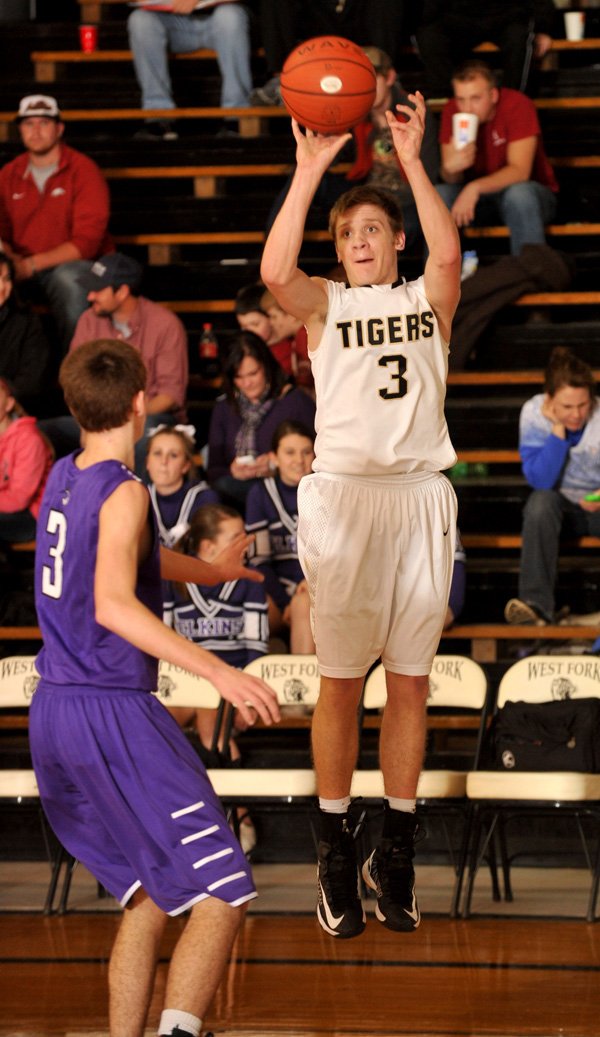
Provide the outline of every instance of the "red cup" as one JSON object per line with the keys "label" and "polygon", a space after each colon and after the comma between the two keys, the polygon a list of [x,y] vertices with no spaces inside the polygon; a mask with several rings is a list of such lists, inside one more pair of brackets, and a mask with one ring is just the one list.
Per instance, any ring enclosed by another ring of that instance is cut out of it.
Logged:
{"label": "red cup", "polygon": [[96,25],[86,24],[79,25],[79,32],[80,46],[82,51],[87,53],[95,51],[97,49],[98,39],[98,28]]}

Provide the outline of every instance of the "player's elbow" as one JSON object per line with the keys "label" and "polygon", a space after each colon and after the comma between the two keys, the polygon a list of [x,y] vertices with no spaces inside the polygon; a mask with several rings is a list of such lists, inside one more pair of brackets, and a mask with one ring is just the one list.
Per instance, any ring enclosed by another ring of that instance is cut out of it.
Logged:
{"label": "player's elbow", "polygon": [[114,632],[114,613],[109,604],[104,599],[100,600],[96,599],[95,604],[95,620],[98,625]]}
{"label": "player's elbow", "polygon": [[95,595],[95,619],[97,624],[116,634],[121,634],[125,625],[122,614],[122,604],[119,599],[109,594],[102,593],[97,591]]}
{"label": "player's elbow", "polygon": [[293,273],[293,269],[289,269],[287,263],[283,262],[277,257],[271,257],[265,254],[261,262],[260,273],[261,280],[269,290],[273,292],[278,289],[285,288],[289,281]]}
{"label": "player's elbow", "polygon": [[462,258],[460,239],[457,233],[450,233],[438,242],[435,249],[432,249],[431,254],[437,267],[449,274],[460,270]]}

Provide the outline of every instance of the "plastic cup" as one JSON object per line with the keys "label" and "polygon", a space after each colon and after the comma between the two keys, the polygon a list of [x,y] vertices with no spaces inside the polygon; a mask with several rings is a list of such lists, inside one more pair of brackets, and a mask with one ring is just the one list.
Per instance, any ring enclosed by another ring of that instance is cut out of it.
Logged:
{"label": "plastic cup", "polygon": [[83,24],[79,26],[79,32],[80,46],[82,51],[88,53],[95,51],[97,49],[98,39],[98,29],[97,25]]}
{"label": "plastic cup", "polygon": [[564,13],[565,33],[567,40],[576,41],[580,40],[584,38],[585,22],[585,12],[581,11],[570,11]]}
{"label": "plastic cup", "polygon": [[452,117],[453,138],[455,147],[459,149],[476,140],[478,127],[478,118],[476,114],[457,112]]}

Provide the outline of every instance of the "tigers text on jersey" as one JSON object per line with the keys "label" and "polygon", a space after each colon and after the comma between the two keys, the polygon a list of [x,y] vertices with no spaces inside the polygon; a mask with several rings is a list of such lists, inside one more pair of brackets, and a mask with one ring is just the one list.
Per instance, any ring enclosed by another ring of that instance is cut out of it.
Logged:
{"label": "tigers text on jersey", "polygon": [[[45,491],[37,526],[35,596],[37,613],[44,643],[35,665],[44,680],[60,686],[115,688],[153,691],[156,686],[157,661],[124,639],[96,622],[94,591],[100,509],[109,496],[125,481],[138,479],[124,464],[115,460],[102,461],[84,469],[77,469],[74,454],[59,460],[51,471]],[[135,595],[157,616],[161,615],[158,538],[155,533],[154,550],[139,568]]]}
{"label": "tigers text on jersey", "polygon": [[337,474],[382,476],[445,470],[456,462],[444,415],[445,387],[448,364],[448,345],[442,338],[436,318],[425,294],[423,276],[416,281],[351,288],[328,280],[328,311],[319,347],[309,353],[315,381],[317,404],[314,470]]}

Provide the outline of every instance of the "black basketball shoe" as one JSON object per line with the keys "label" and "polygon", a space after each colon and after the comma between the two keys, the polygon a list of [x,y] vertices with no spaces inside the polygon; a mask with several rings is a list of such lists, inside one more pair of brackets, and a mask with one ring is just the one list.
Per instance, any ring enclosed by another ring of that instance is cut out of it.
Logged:
{"label": "black basketball shoe", "polygon": [[347,815],[326,814],[321,812],[321,837],[318,844],[318,861],[317,868],[318,890],[317,918],[323,929],[332,936],[345,939],[360,935],[365,928],[366,918],[360,896],[359,875],[355,845],[356,830],[349,830]]}
{"label": "black basketball shoe", "polygon": [[[365,884],[375,891],[377,899],[375,911],[376,917],[383,925],[394,931],[407,932],[415,930],[420,925],[420,914],[416,898],[414,869],[412,863],[414,855],[414,841],[418,827],[415,815],[396,811],[389,811],[386,806],[386,821],[381,842],[364,863],[362,873]],[[390,815],[396,815],[391,821]]]}

